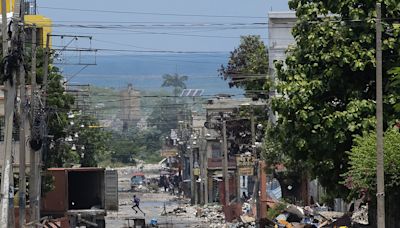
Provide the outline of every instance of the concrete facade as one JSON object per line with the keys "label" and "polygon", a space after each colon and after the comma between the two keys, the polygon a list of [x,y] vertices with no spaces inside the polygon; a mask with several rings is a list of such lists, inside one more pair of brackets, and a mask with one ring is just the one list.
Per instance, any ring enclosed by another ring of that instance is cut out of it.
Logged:
{"label": "concrete facade", "polygon": [[295,12],[288,11],[286,12],[269,12],[268,17],[268,27],[269,31],[268,36],[269,58],[269,68],[271,73],[274,74],[274,62],[277,60],[284,60],[286,56],[285,52],[289,46],[295,43],[295,41],[292,35],[292,29],[294,26],[296,21],[296,17]]}

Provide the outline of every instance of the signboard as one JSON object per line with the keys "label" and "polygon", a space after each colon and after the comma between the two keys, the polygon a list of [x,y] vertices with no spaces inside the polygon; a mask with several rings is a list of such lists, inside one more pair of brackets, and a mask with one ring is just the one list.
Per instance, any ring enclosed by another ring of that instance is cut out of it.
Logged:
{"label": "signboard", "polygon": [[162,150],[161,152],[161,156],[164,157],[172,157],[177,156],[178,153],[176,149],[170,149],[168,150]]}
{"label": "signboard", "polygon": [[200,169],[198,168],[194,168],[193,171],[193,175],[198,176],[200,175]]}
{"label": "signboard", "polygon": [[238,156],[236,157],[237,167],[249,167],[249,166],[253,167],[255,163],[253,162],[255,161],[254,157],[250,156]]}
{"label": "signboard", "polygon": [[254,174],[254,168],[255,160],[253,156],[237,156],[236,159],[237,166],[239,175],[242,176],[253,176]]}
{"label": "signboard", "polygon": [[241,176],[253,176],[254,174],[254,167],[239,167],[238,169],[240,177]]}

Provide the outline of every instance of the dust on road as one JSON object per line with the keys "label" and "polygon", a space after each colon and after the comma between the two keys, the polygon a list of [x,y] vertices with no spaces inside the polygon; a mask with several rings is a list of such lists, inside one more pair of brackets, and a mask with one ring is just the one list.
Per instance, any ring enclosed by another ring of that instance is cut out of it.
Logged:
{"label": "dust on road", "polygon": [[[106,220],[106,227],[128,227],[128,218],[145,218],[147,225],[153,219],[157,220],[160,227],[172,227],[176,228],[183,227],[210,227],[204,218],[196,217],[196,208],[187,204],[188,200],[170,194],[165,192],[130,192],[130,178],[132,173],[138,169],[135,167],[118,168],[119,180],[119,211],[109,211]],[[145,217],[140,211],[136,214],[132,207],[132,200],[134,194],[140,198],[140,208],[145,212]],[[154,165],[150,165],[149,167],[145,166],[144,169],[146,176],[157,176],[158,167]],[[175,214],[168,213],[177,208],[182,208],[187,212]],[[166,211],[167,215],[161,215]]]}

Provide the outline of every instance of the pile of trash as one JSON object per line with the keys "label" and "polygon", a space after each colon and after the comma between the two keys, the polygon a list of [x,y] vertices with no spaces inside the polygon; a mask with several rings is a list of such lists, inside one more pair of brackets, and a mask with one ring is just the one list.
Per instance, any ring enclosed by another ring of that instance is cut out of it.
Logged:
{"label": "pile of trash", "polygon": [[215,227],[222,227],[222,226],[225,222],[225,217],[221,205],[205,205],[201,207],[199,207],[197,208],[196,213],[196,217],[200,217],[205,219],[206,222],[209,223],[211,228]]}
{"label": "pile of trash", "polygon": [[175,208],[171,211],[165,212],[161,214],[164,216],[171,215],[178,216],[183,214],[187,214],[188,213],[186,209],[182,207],[178,207],[176,208]]}
{"label": "pile of trash", "polygon": [[289,204],[272,222],[275,223],[275,227],[282,228],[294,228],[313,227],[317,228],[324,227],[352,227],[352,226],[356,219],[358,223],[366,223],[365,218],[368,215],[365,215],[365,209],[361,212],[352,214],[348,213],[332,211],[328,211],[327,207],[318,205],[312,206],[301,207],[291,204]]}
{"label": "pile of trash", "polygon": [[147,186],[143,185],[138,185],[137,187],[136,185],[134,189],[132,189],[136,192],[138,192],[145,193],[150,192],[150,190]]}
{"label": "pile of trash", "polygon": [[241,217],[240,215],[240,220],[232,223],[228,223],[228,227],[231,228],[255,228],[256,226],[256,222],[254,217],[247,215],[242,215]]}

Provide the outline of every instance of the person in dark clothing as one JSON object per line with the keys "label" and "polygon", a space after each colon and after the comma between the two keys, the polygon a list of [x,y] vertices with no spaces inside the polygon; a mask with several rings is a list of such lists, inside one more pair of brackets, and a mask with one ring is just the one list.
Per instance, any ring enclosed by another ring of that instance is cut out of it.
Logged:
{"label": "person in dark clothing", "polygon": [[133,201],[132,199],[133,204],[132,209],[135,211],[136,215],[138,211],[134,208],[136,208],[142,212],[145,217],[145,213],[141,210],[139,206],[140,204],[140,199],[134,195],[133,197]]}
{"label": "person in dark clothing", "polygon": [[246,202],[249,198],[245,192],[243,192],[242,197],[243,201],[245,201]]}

